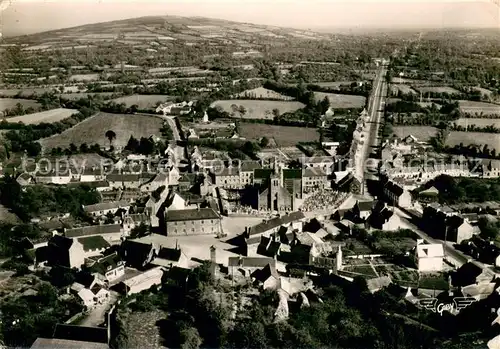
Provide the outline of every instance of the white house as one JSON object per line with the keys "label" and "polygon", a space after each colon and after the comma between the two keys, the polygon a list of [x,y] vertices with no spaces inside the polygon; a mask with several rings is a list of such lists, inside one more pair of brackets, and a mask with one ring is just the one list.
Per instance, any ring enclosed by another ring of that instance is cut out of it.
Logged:
{"label": "white house", "polygon": [[83,210],[88,214],[95,217],[106,215],[109,213],[116,213],[119,209],[123,209],[127,212],[130,207],[130,203],[127,201],[121,200],[123,201],[114,201],[95,204],[91,205],[83,206]]}
{"label": "white house", "polygon": [[425,244],[423,239],[417,240],[416,253],[416,261],[417,267],[419,272],[441,272],[443,269],[443,264],[444,252],[442,244]]}
{"label": "white house", "polygon": [[141,292],[141,291],[149,289],[156,285],[160,285],[165,269],[164,267],[156,267],[145,272],[133,277],[126,280],[122,282],[126,295],[129,295]]}

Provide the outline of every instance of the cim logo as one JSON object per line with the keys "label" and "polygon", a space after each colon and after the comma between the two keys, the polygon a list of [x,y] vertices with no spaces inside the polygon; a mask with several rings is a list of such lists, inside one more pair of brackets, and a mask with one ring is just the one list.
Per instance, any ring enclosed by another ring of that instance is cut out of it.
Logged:
{"label": "cim logo", "polygon": [[472,297],[455,297],[451,303],[441,302],[436,298],[427,298],[419,300],[419,304],[424,308],[432,311],[441,315],[442,317],[443,312],[447,311],[451,313],[454,311],[458,312],[463,309],[470,305],[477,300]]}

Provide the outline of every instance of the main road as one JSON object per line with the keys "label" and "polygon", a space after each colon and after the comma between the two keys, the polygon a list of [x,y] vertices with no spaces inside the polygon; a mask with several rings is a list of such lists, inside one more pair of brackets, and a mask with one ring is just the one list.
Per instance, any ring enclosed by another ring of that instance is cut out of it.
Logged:
{"label": "main road", "polygon": [[379,128],[383,116],[387,91],[386,75],[387,73],[387,64],[385,61],[378,67],[376,76],[373,82],[373,88],[368,100],[368,110],[369,120],[363,130],[362,135],[363,143],[361,147],[357,152],[355,156],[355,172],[356,176],[363,186],[363,194],[367,194],[366,185],[366,178],[369,174],[367,166],[367,161],[370,157],[371,152],[379,146]]}

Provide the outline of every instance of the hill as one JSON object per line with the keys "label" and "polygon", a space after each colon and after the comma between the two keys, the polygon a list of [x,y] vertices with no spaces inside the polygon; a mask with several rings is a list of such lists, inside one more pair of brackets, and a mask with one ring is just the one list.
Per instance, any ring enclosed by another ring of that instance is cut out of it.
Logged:
{"label": "hill", "polygon": [[228,45],[232,44],[241,48],[253,46],[254,41],[258,39],[260,44],[273,44],[277,41],[286,41],[292,39],[306,39],[311,40],[329,38],[329,34],[321,34],[303,30],[245,23],[199,17],[154,16],[92,24],[9,38],[4,39],[6,43],[17,43],[30,44],[23,50],[43,50],[87,45],[92,44],[117,42],[128,43],[134,45],[148,44],[155,42],[161,47],[175,42],[194,43],[200,41],[206,41]]}

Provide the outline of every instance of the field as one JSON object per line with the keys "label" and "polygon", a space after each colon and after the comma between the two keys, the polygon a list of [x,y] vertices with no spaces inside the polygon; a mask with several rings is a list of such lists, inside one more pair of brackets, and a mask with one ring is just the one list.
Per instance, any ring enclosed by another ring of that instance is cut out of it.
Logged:
{"label": "field", "polygon": [[111,92],[103,92],[99,93],[64,93],[59,96],[63,98],[70,100],[77,100],[82,98],[86,98],[87,96],[91,96],[98,95],[106,99],[113,95],[115,93]]}
{"label": "field", "polygon": [[120,114],[98,113],[92,117],[61,133],[48,138],[42,139],[40,142],[44,148],[51,149],[55,147],[67,148],[72,143],[79,145],[85,143],[89,145],[97,143],[102,146],[109,146],[109,140],[105,137],[105,133],[109,130],[113,130],[116,134],[116,138],[112,144],[117,148],[124,147],[132,134],[135,138],[148,137],[155,135],[160,136],[159,130],[162,126],[163,122],[159,117],[140,115]]}
{"label": "field", "polygon": [[327,93],[318,92],[314,92],[315,97],[316,101],[320,101],[327,97],[329,98],[330,104],[332,108],[342,109],[355,108],[362,108],[365,106],[366,98],[362,96],[352,95],[347,95]]}
{"label": "field", "polygon": [[59,108],[46,111],[30,114],[9,118],[8,117],[8,122],[14,123],[21,122],[25,124],[30,124],[51,123],[60,121],[69,117],[74,114],[78,113],[78,110],[72,109]]}
{"label": "field", "polygon": [[407,135],[412,135],[418,139],[418,140],[423,142],[428,141],[431,137],[435,135],[437,130],[431,126],[397,126],[393,128],[393,133],[398,137],[403,138],[409,136]]}
{"label": "field", "polygon": [[273,138],[278,147],[291,147],[302,141],[305,142],[318,141],[319,135],[316,129],[299,127],[282,126],[278,126],[262,124],[240,123],[240,136],[250,140],[259,139],[265,136],[269,138]]}
{"label": "field", "polygon": [[125,103],[126,107],[130,107],[133,105],[138,105],[139,109],[142,110],[156,108],[157,104],[166,102],[173,99],[173,97],[166,95],[132,95],[130,96],[120,97],[112,100],[117,103]]}
{"label": "field", "polygon": [[470,101],[460,100],[459,103],[461,111],[466,113],[475,114],[480,114],[482,113],[486,115],[490,115],[497,114],[500,116],[500,105],[483,102]]}
{"label": "field", "polygon": [[[294,101],[277,101],[255,100],[220,100],[212,103],[212,107],[220,106],[225,111],[233,115],[232,105],[242,106],[246,109],[246,113],[241,117],[244,119],[273,119],[272,110],[277,108],[281,114],[295,111],[304,107],[304,104]],[[240,114],[236,112],[234,116],[239,117]]]}
{"label": "field", "polygon": [[83,82],[90,81],[95,81],[99,80],[99,74],[75,74],[77,75],[73,75],[68,79],[71,81]]}
{"label": "field", "polygon": [[475,125],[479,127],[484,127],[488,126],[493,125],[498,128],[500,128],[500,118],[496,119],[480,118],[460,118],[454,123],[458,125],[465,127],[466,125],[471,126],[471,125]]}
{"label": "field", "polygon": [[288,96],[283,95],[272,90],[267,89],[263,87],[259,87],[254,89],[244,91],[237,95],[239,97],[245,97],[259,99],[275,99],[282,100],[286,101],[293,100],[293,98]]}
{"label": "field", "polygon": [[391,85],[391,91],[393,94],[397,94],[400,90],[402,94],[417,94],[417,93],[413,88],[408,85],[402,84],[399,84],[395,85]]}
{"label": "field", "polygon": [[447,140],[446,144],[449,146],[453,146],[458,145],[462,143],[465,145],[474,144],[483,146],[484,144],[488,145],[489,149],[496,149],[497,153],[500,152],[500,134],[485,133],[473,132],[451,132]]}
{"label": "field", "polygon": [[473,87],[472,89],[477,91],[482,92],[480,93],[488,97],[491,97],[492,93],[493,92],[489,90],[484,88],[478,87]]}
{"label": "field", "polygon": [[0,96],[5,97],[13,97],[19,94],[22,96],[30,96],[34,94],[42,94],[45,92],[50,92],[54,90],[54,88],[27,88],[23,89],[0,89]]}
{"label": "field", "polygon": [[418,92],[420,92],[424,94],[429,92],[432,93],[441,93],[456,94],[460,94],[460,91],[457,90],[451,87],[445,86],[438,87],[432,86],[421,86],[423,87],[418,87],[416,88]]}
{"label": "field", "polygon": [[19,103],[25,108],[31,107],[35,108],[41,105],[37,102],[38,101],[27,99],[22,99],[4,98],[0,98],[0,111],[5,111],[3,110],[15,108],[17,103]]}
{"label": "field", "polygon": [[314,82],[311,84],[316,85],[321,87],[330,88],[338,88],[342,85],[352,85],[350,84],[354,81],[331,81],[329,82]]}

